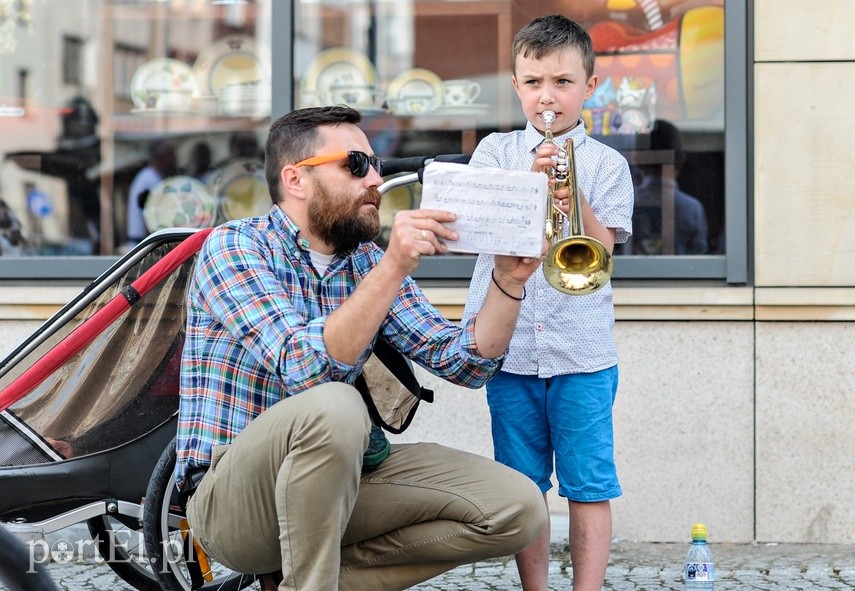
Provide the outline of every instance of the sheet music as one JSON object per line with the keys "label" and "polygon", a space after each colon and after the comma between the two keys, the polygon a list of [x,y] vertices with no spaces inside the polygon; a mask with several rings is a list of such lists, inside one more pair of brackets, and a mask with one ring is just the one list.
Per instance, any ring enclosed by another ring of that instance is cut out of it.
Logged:
{"label": "sheet music", "polygon": [[484,168],[455,163],[433,162],[425,167],[421,204],[421,208],[449,210],[457,214],[457,220],[448,226],[459,234],[459,240],[446,242],[449,252],[480,253],[538,257],[543,247],[547,187],[548,179],[545,173],[511,171],[498,168]]}

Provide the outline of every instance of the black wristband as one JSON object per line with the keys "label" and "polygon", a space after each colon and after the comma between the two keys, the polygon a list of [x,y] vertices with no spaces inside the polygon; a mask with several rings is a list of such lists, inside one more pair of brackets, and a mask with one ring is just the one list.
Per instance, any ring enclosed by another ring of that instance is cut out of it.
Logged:
{"label": "black wristband", "polygon": [[499,290],[502,293],[509,298],[520,302],[524,300],[526,296],[526,290],[524,285],[523,287],[523,293],[521,297],[517,297],[512,295],[503,289],[500,285],[495,278],[494,269],[491,273],[491,277],[493,282]]}

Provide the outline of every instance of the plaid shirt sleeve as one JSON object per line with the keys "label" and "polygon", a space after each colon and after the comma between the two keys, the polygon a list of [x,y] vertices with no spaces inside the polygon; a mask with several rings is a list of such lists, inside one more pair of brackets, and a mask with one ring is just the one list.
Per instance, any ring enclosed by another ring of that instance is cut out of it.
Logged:
{"label": "plaid shirt sleeve", "polygon": [[392,307],[391,312],[381,328],[382,335],[397,349],[436,375],[455,384],[471,388],[480,388],[501,366],[505,356],[486,358],[480,355],[476,345],[474,331],[476,316],[471,317],[462,327],[452,324],[429,302],[424,294],[411,278],[407,278]]}

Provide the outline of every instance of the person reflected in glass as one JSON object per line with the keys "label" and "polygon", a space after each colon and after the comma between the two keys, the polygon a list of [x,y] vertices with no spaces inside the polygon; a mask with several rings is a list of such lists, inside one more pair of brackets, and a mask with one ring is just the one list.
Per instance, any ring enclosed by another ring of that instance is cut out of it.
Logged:
{"label": "person reflected in glass", "polygon": [[391,445],[371,420],[360,392],[353,387],[378,338],[434,374],[462,386],[479,389],[501,366],[519,310],[526,280],[539,266],[540,258],[495,257],[496,282],[475,318],[461,327],[447,320],[426,298],[410,276],[424,257],[448,251],[444,242],[458,238],[446,224],[455,220],[451,211],[410,209],[396,215],[386,251],[371,241],[379,229],[381,165],[359,125],[361,113],[344,105],[295,110],[272,124],[266,146],[266,176],[273,205],[267,214],[230,221],[214,229],[200,250],[187,295],[186,340],[182,356],[176,456],[176,485],[188,499],[187,516],[197,541],[222,562],[245,574],[281,571],[280,589],[370,591],[405,589],[459,565],[516,552],[532,543],[548,519],[539,491],[528,478],[488,458],[433,444]]}
{"label": "person reflected in glass", "polygon": [[154,141],[149,148],[149,163],[136,174],[129,189],[127,205],[127,238],[126,247],[131,248],[143,240],[149,233],[144,220],[143,209],[150,190],[165,179],[178,173],[176,147],[173,141],[168,139]]}
{"label": "person reflected in glass", "polygon": [[673,252],[677,255],[699,255],[708,253],[708,224],[704,207],[698,199],[680,189],[677,178],[686,158],[680,131],[674,124],[665,120],[657,120],[650,134],[650,150],[670,150],[674,152],[674,178],[663,177],[661,164],[636,166],[637,184],[635,191],[636,204],[633,221],[634,233],[632,244],[632,254],[662,254],[662,200],[666,192],[674,192],[675,240]]}
{"label": "person reflected in glass", "polygon": [[[504,366],[487,384],[495,459],[527,475],[545,495],[552,487],[553,472],[557,475],[559,495],[568,499],[570,519],[569,539],[574,591],[592,591],[601,589],[610,552],[612,525],[611,500],[622,494],[615,465],[612,414],[618,383],[618,358],[613,336],[614,314],[611,283],[588,295],[568,295],[552,287],[540,271],[527,280],[527,293]],[[523,130],[488,135],[475,149],[469,165],[549,172],[568,137],[573,140],[582,218],[585,234],[600,241],[609,252],[632,234],[633,188],[628,163],[620,153],[587,135],[581,116],[583,102],[591,97],[598,85],[591,37],[578,23],[558,14],[534,19],[515,35],[512,47],[512,81],[528,123]],[[550,553],[549,526],[533,544],[515,556],[524,591],[546,591]],[[463,319],[470,320],[491,287],[492,255],[478,256]],[[555,202],[565,215],[569,214],[569,191],[565,188],[554,191]],[[555,143],[545,142],[544,110],[556,114],[551,127]]]}
{"label": "person reflected in glass", "polygon": [[189,175],[203,183],[207,183],[211,175],[212,167],[213,152],[208,142],[204,140],[200,140],[192,146],[189,156],[187,171]]}
{"label": "person reflected in glass", "polygon": [[252,132],[243,132],[236,132],[230,137],[229,146],[229,154],[231,158],[238,158],[263,159],[263,152],[259,143],[258,137]]}

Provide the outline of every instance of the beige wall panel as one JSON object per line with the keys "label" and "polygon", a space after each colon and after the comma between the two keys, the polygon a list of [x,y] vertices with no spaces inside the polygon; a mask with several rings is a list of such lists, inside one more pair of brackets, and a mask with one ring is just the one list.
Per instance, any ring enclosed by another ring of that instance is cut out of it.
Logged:
{"label": "beige wall panel", "polygon": [[754,4],[755,56],[756,61],[801,61],[850,60],[855,59],[855,20],[852,15],[855,6],[851,0],[756,0]]}
{"label": "beige wall panel", "polygon": [[756,286],[855,286],[855,186],[855,117],[850,116],[855,63],[811,64],[759,64],[755,66],[755,242]]}
{"label": "beige wall panel", "polygon": [[622,322],[616,327],[621,360],[620,390],[615,412],[616,450],[624,496],[613,503],[615,536],[629,540],[675,542],[686,541],[692,522],[705,522],[719,542],[745,542],[753,539],[754,498],[753,493],[753,324],[745,322]]}
{"label": "beige wall panel", "polygon": [[851,425],[855,412],[855,323],[776,323],[757,324],[757,541],[828,543],[855,543],[852,516],[855,512],[855,431]]}
{"label": "beige wall panel", "polygon": [[[751,323],[717,322],[695,323],[673,322],[621,322],[615,329],[621,356],[621,382],[615,410],[617,460],[624,496],[614,502],[614,534],[621,539],[670,542],[685,541],[692,522],[706,520],[719,542],[745,542],[753,539],[753,336]],[[392,437],[393,441],[433,441],[492,457],[489,417],[484,391],[473,391],[449,385],[418,369],[420,379],[436,391],[436,403],[422,405],[411,427],[402,435]],[[548,496],[552,514],[567,513],[567,503],[552,490]]]}
{"label": "beige wall panel", "polygon": [[489,413],[487,406],[485,389],[473,390],[453,385],[428,373],[420,367],[415,367],[421,385],[435,391],[435,402],[430,404],[421,403],[412,424],[403,434],[389,436],[393,442],[432,441],[492,458]]}

